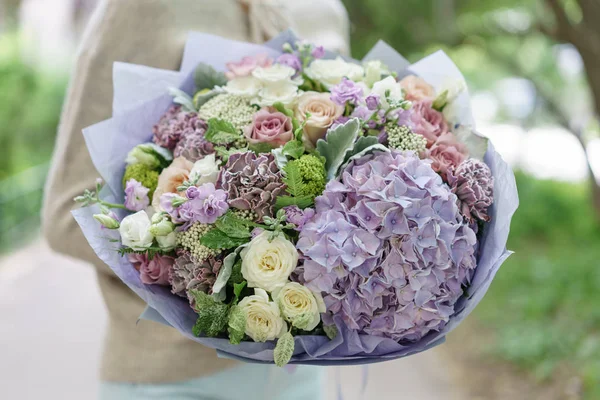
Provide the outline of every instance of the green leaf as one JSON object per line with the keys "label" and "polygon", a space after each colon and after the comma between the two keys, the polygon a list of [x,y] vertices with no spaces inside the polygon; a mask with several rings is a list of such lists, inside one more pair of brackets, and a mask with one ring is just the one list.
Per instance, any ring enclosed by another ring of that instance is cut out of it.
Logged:
{"label": "green leaf", "polygon": [[377,144],[372,145],[357,153],[348,158],[341,167],[340,170],[342,170],[346,168],[346,167],[352,160],[357,159],[361,157],[374,151],[378,151],[389,152],[390,150],[385,146],[381,144],[377,143]]}
{"label": "green leaf", "polygon": [[168,90],[170,95],[174,96],[173,102],[182,105],[183,110],[190,112],[197,112],[193,99],[189,95],[178,88],[170,87]]}
{"label": "green leaf", "polygon": [[194,95],[193,100],[194,106],[198,109],[207,102],[211,99],[219,94],[220,94],[220,92],[216,90],[215,90],[204,89],[199,91]]}
{"label": "green leaf", "polygon": [[246,316],[243,310],[239,306],[235,305],[230,310],[228,320],[228,330],[230,342],[233,344],[239,344],[242,340],[244,336],[246,327]]}
{"label": "green leaf", "polygon": [[311,323],[313,319],[313,315],[310,313],[304,313],[295,317],[291,322],[294,327],[301,329],[306,329],[307,326]]}
{"label": "green leaf", "polygon": [[197,90],[208,89],[212,89],[216,86],[222,86],[226,84],[227,80],[224,74],[215,70],[212,66],[202,63],[200,63],[196,69],[194,75],[194,79]]}
{"label": "green leaf", "polygon": [[205,138],[206,140],[216,144],[228,144],[233,142],[239,139],[240,135],[237,129],[230,123],[226,121],[215,118],[211,118],[208,122],[208,128],[205,134]]}
{"label": "green leaf", "polygon": [[334,325],[323,325],[323,329],[327,337],[331,340],[335,339],[337,337],[338,333],[337,327]]}
{"label": "green leaf", "polygon": [[241,272],[242,261],[238,260],[233,266],[232,273],[230,279],[230,283],[234,285],[238,285],[245,282],[243,276]]}
{"label": "green leaf", "polygon": [[358,118],[354,118],[341,125],[329,130],[326,136],[326,140],[319,139],[317,143],[317,150],[321,156],[325,157],[326,161],[325,166],[328,180],[334,179],[337,173],[339,168],[343,163],[347,152],[353,148],[361,128]]}
{"label": "green leaf", "polygon": [[346,153],[344,161],[345,163],[351,157],[357,154],[370,147],[379,143],[378,138],[373,136],[363,136],[359,137],[354,146],[351,150]]}
{"label": "green leaf", "polygon": [[278,111],[291,118],[292,119],[292,123],[293,131],[295,132],[300,126],[299,122],[298,121],[294,116],[294,114],[293,110],[286,108],[284,104],[280,102],[273,103],[273,107]]}
{"label": "green leaf", "polygon": [[269,153],[273,150],[273,146],[267,143],[258,143],[254,144],[250,144],[248,149],[258,154],[263,153]]}
{"label": "green leaf", "polygon": [[216,228],[217,228],[223,232],[229,237],[242,239],[251,237],[248,224],[245,224],[242,219],[237,217],[234,213],[230,211],[225,214],[217,219],[215,223]]}
{"label": "green leaf", "polygon": [[448,90],[445,90],[436,97],[432,104],[432,108],[440,112],[442,112],[448,102]]}
{"label": "green leaf", "polygon": [[297,197],[289,196],[281,196],[277,197],[275,207],[278,209],[289,206],[295,205],[302,209],[309,207],[314,203],[314,198],[309,195]]}
{"label": "green leaf", "polygon": [[213,228],[205,234],[200,238],[200,244],[201,244],[211,249],[229,249],[237,247],[247,242],[249,240],[246,238],[233,238],[229,236],[225,233],[219,229]]}
{"label": "green leaf", "polygon": [[227,149],[226,147],[222,146],[215,146],[214,148],[217,156],[221,158],[225,163],[231,155],[236,153],[245,151],[245,149],[235,149],[237,148]]}
{"label": "green leaf", "polygon": [[296,163],[292,162],[287,164],[284,169],[285,176],[282,180],[287,186],[287,192],[292,196],[297,197],[304,196],[306,193],[305,185],[302,179],[299,167]]}
{"label": "green leaf", "polygon": [[[248,282],[244,281],[240,283],[234,283],[234,294],[237,302],[244,288],[246,287],[247,283]],[[240,261],[240,265],[241,267],[241,263]]]}
{"label": "green leaf", "polygon": [[285,156],[289,156],[292,158],[297,159],[301,157],[304,153],[305,152],[305,148],[304,144],[300,141],[296,140],[294,140],[287,142],[283,147],[283,153]]}
{"label": "green leaf", "polygon": [[284,172],[285,173],[284,169],[288,161],[287,157],[283,154],[283,147],[279,147],[281,148],[274,149],[270,152],[274,155],[275,161],[280,171]]}
{"label": "green leaf", "polygon": [[295,344],[294,338],[290,332],[286,332],[285,334],[278,339],[276,346],[274,350],[274,361],[277,366],[282,367],[289,363],[293,355]]}
{"label": "green leaf", "polygon": [[195,336],[199,336],[203,334],[210,337],[215,337],[224,331],[228,323],[229,305],[214,300],[213,297],[199,290],[190,290],[190,293],[193,297],[195,301],[195,310],[198,314],[198,318],[192,330]]}

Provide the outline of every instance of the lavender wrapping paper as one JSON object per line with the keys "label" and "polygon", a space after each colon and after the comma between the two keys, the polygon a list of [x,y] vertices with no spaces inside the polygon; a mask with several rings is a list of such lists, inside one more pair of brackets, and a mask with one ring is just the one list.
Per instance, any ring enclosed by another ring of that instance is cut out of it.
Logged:
{"label": "lavender wrapping paper", "polygon": [[[273,57],[281,53],[281,43],[296,39],[292,32],[287,31],[263,46],[229,40],[207,34],[191,33],[185,47],[181,70],[176,72],[120,63],[115,64],[113,76],[115,85],[112,118],[85,129],[83,133],[94,164],[107,185],[100,195],[110,201],[123,201],[121,182],[126,154],[137,145],[150,140],[153,126],[171,104],[171,97],[166,94],[169,86],[177,86],[190,93],[193,89],[192,72],[199,62],[206,63],[221,71],[225,70],[225,63],[248,55],[266,53]],[[486,225],[480,243],[480,255],[477,268],[467,294],[457,303],[454,314],[442,331],[429,333],[418,342],[405,346],[390,339],[358,334],[345,328],[344,324],[337,322],[339,333],[332,341],[323,336],[299,336],[295,338],[296,346],[291,364],[330,365],[346,365],[374,363],[403,357],[427,350],[443,342],[448,334],[470,313],[483,297],[502,263],[511,254],[506,248],[511,219],[518,206],[518,196],[513,172],[489,143],[484,160],[491,168],[495,181],[495,201],[490,210],[491,222]],[[141,317],[170,325],[192,340],[217,350],[220,356],[249,362],[272,363],[275,342],[261,343],[245,342],[233,346],[228,340],[193,336],[191,331],[197,317],[186,300],[171,294],[169,288],[142,284],[138,273],[128,261],[117,253],[118,244],[113,241],[119,238],[118,232],[102,229],[92,216],[100,211],[96,206],[74,210],[73,214],[89,243],[96,253],[115,273],[125,283],[149,305]],[[458,69],[443,52],[437,52],[412,65],[385,43],[380,41],[364,59],[381,59],[401,77],[411,73],[421,76],[439,90],[448,78],[464,80]],[[458,122],[474,129],[468,95],[465,90],[456,101]],[[333,53],[327,53],[327,58],[335,57]]]}

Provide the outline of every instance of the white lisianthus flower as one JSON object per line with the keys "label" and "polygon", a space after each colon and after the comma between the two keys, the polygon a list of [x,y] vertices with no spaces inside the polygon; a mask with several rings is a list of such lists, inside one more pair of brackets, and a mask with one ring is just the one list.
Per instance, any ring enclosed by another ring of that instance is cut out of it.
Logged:
{"label": "white lisianthus flower", "polygon": [[174,230],[172,232],[165,236],[156,236],[157,244],[158,242],[159,247],[163,250],[169,251],[174,249],[176,245],[177,234]]}
{"label": "white lisianthus flower", "polygon": [[384,79],[375,83],[374,84],[371,91],[371,94],[376,94],[379,96],[381,104],[385,109],[389,108],[389,101],[402,101],[404,98],[401,86],[392,76],[389,76]]}
{"label": "white lisianthus flower", "polygon": [[270,106],[277,102],[280,102],[287,106],[293,103],[299,94],[297,86],[293,83],[287,82],[282,82],[270,85],[263,88],[259,93],[259,97],[256,102],[261,106]]}
{"label": "white lisianthus flower", "polygon": [[248,296],[241,300],[238,306],[246,316],[246,322],[245,333],[256,342],[263,342],[277,339],[287,332],[287,325],[281,316],[280,308],[274,302],[270,301],[267,292],[257,287],[254,295]]}
{"label": "white lisianthus flower", "polygon": [[273,298],[279,307],[284,319],[297,328],[309,331],[314,329],[320,322],[320,314],[326,311],[325,303],[320,293],[315,293],[297,282],[289,282],[284,286],[273,291]]}
{"label": "white lisianthus flower", "polygon": [[372,60],[365,63],[364,67],[365,73],[364,82],[368,87],[372,87],[375,82],[380,81],[382,76],[391,74],[388,67],[379,60]]}
{"label": "white lisianthus flower", "polygon": [[189,174],[191,182],[195,182],[198,186],[205,183],[216,183],[219,172],[220,169],[215,157],[215,154],[210,154],[195,162]]}
{"label": "white lisianthus flower", "polygon": [[257,79],[266,86],[277,84],[284,82],[298,83],[291,78],[296,74],[296,70],[288,66],[281,64],[274,64],[268,67],[259,67],[255,68],[252,72],[252,76]]}
{"label": "white lisianthus flower", "polygon": [[135,164],[144,164],[151,168],[158,168],[161,164],[160,156],[165,160],[169,161],[173,159],[172,155],[169,150],[166,149],[153,143],[144,143],[133,148],[128,154],[125,161],[128,165]]}
{"label": "white lisianthus flower", "polygon": [[362,80],[364,75],[364,70],[362,66],[352,63],[347,62],[340,57],[333,60],[320,59],[314,60],[304,72],[312,79],[322,83],[328,88],[338,84],[341,82],[343,77],[346,77],[351,80],[356,81]]}
{"label": "white lisianthus flower", "polygon": [[253,76],[246,76],[244,77],[240,77],[229,80],[224,88],[223,88],[226,92],[234,95],[251,97],[256,96],[260,90],[262,86],[261,82]]}
{"label": "white lisianthus flower", "polygon": [[250,288],[260,288],[270,292],[285,285],[290,275],[296,267],[298,262],[298,253],[294,245],[281,234],[270,240],[272,232],[264,231],[253,239],[241,252],[242,264],[241,271],[243,276],[247,281]]}
{"label": "white lisianthus flower", "polygon": [[122,244],[127,247],[134,249],[132,250],[142,251],[147,249],[152,245],[154,237],[150,232],[151,222],[149,217],[146,212],[142,210],[127,216],[122,220],[119,228],[119,232],[121,236]]}

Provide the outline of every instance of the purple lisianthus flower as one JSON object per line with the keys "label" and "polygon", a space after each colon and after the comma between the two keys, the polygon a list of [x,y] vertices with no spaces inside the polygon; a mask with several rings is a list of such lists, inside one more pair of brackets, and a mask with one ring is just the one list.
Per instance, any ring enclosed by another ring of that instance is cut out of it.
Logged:
{"label": "purple lisianthus flower", "polygon": [[144,209],[149,206],[150,202],[148,195],[149,191],[149,188],[144,187],[141,183],[134,179],[131,179],[126,182],[125,193],[125,206],[128,210],[135,211],[140,211]]}
{"label": "purple lisianthus flower", "polygon": [[312,58],[318,59],[323,58],[325,55],[325,50],[323,46],[317,46],[315,47],[314,47],[311,53],[311,55],[314,57]]}
{"label": "purple lisianthus flower", "polygon": [[[188,201],[179,207],[178,211],[181,219],[188,222],[197,222],[210,224],[214,222],[229,209],[227,202],[227,194],[224,190],[216,189],[214,184],[209,182],[202,185],[195,190],[190,191],[194,198],[188,198]],[[186,195],[188,194],[186,190]]]}
{"label": "purple lisianthus flower", "polygon": [[296,226],[295,231],[301,231],[303,227],[315,214],[315,210],[311,208],[307,208],[302,210],[297,205],[290,206],[284,207],[285,212],[287,221],[288,222]]}
{"label": "purple lisianthus flower", "polygon": [[280,64],[285,65],[294,69],[299,72],[302,68],[302,63],[298,56],[294,54],[288,53],[284,53],[277,58],[276,62]]}
{"label": "purple lisianthus flower", "polygon": [[348,78],[344,77],[340,83],[336,85],[331,88],[331,100],[335,103],[339,105],[344,106],[348,103],[355,104],[359,102],[362,98],[363,94],[363,89],[354,82]]}
{"label": "purple lisianthus flower", "polygon": [[380,104],[380,97],[376,94],[370,94],[365,98],[365,102],[368,109],[372,111],[373,111],[377,110]]}

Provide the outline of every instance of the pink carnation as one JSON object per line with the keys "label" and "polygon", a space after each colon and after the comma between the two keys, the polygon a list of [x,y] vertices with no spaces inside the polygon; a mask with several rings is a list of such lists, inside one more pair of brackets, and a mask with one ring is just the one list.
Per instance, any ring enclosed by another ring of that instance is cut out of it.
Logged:
{"label": "pink carnation", "polygon": [[260,67],[270,67],[274,61],[265,54],[259,54],[255,56],[248,56],[244,57],[238,62],[230,62],[226,64],[228,71],[224,73],[228,79],[233,79],[239,77],[249,76],[255,68]]}
{"label": "pink carnation", "polygon": [[140,273],[140,278],[142,283],[150,285],[155,284],[169,286],[169,275],[172,267],[175,261],[173,257],[157,254],[151,259],[145,254],[132,253],[128,255],[128,259]]}
{"label": "pink carnation", "polygon": [[414,126],[414,132],[425,137],[427,141],[427,148],[429,148],[435,143],[438,138],[448,132],[448,125],[444,118],[443,114],[437,111],[432,108],[432,102],[428,100],[413,103],[411,119]]}
{"label": "pink carnation", "polygon": [[448,182],[447,174],[448,170],[458,167],[468,156],[468,152],[465,145],[457,141],[456,137],[451,133],[448,132],[439,137],[435,143],[426,152],[426,156],[434,162],[430,165],[435,171],[441,175],[444,181]]}

